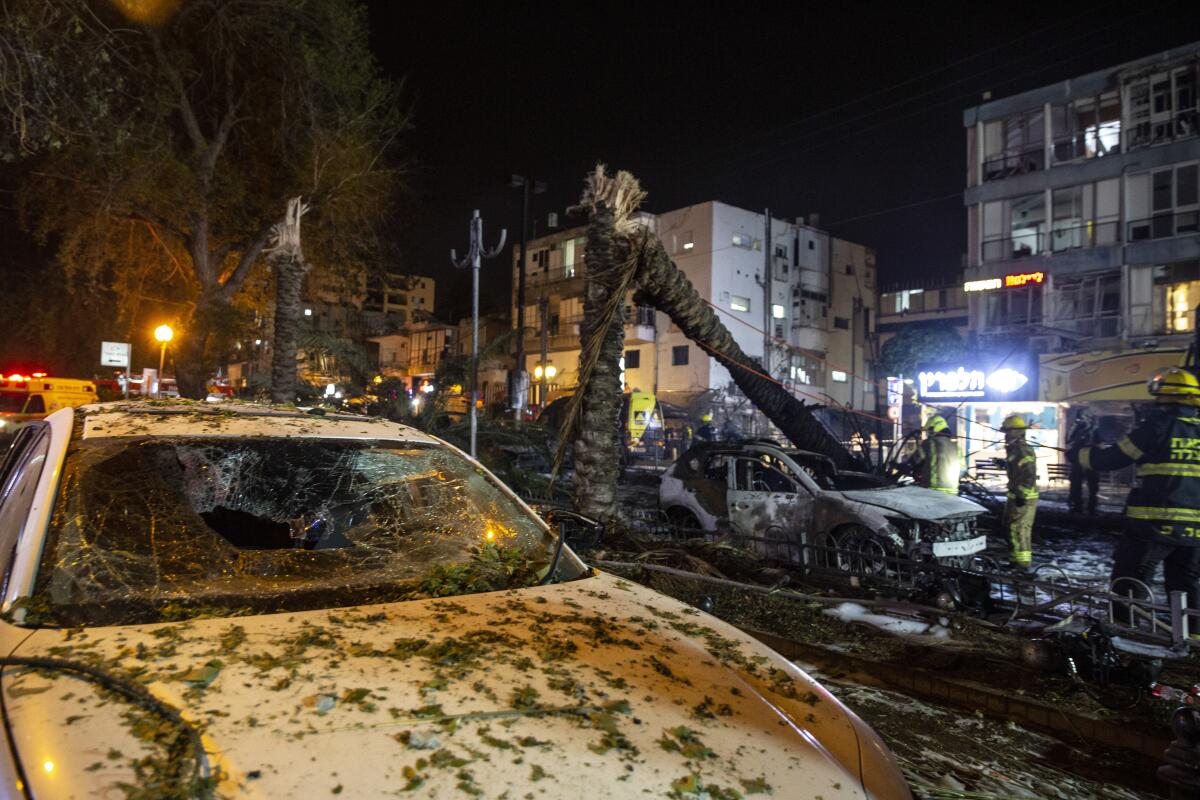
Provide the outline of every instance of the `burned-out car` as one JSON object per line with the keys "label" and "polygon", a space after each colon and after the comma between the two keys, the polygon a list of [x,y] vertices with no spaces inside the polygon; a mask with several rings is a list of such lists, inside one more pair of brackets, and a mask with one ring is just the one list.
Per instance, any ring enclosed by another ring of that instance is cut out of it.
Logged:
{"label": "burned-out car", "polygon": [[799,798],[910,798],[888,749],[868,727],[808,675],[733,627],[651,590],[588,568],[551,528],[478,463],[439,439],[381,420],[250,406],[176,403],[95,406],[57,412],[23,431],[0,472],[0,568],[4,587],[0,639],[0,779],[10,797],[575,797],[732,797],[760,793]]}
{"label": "burned-out car", "polygon": [[[807,563],[826,548],[861,550],[869,547],[887,555],[937,559],[951,565],[959,565],[986,548],[986,535],[976,529],[977,518],[986,510],[970,500],[911,485],[895,485],[869,473],[839,471],[828,457],[812,452],[786,448],[767,441],[700,444],[692,448],[665,472],[660,485],[660,505],[670,522],[679,529],[709,532],[727,531],[768,557]],[[815,548],[805,555],[804,545]]]}

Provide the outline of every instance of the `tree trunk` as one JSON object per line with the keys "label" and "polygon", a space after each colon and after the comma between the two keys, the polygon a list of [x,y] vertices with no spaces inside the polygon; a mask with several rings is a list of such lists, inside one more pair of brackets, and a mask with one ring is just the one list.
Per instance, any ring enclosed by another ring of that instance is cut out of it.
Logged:
{"label": "tree trunk", "polygon": [[[620,433],[618,421],[623,391],[620,381],[619,366],[624,340],[624,310],[623,303],[599,343],[598,357],[591,369],[590,379],[580,387],[582,408],[574,446],[574,505],[579,513],[603,521],[611,520],[616,514],[616,485],[619,471]],[[624,260],[619,243],[614,237],[613,212],[607,205],[599,204],[590,216],[587,236],[586,291],[580,340],[587,343],[604,322],[605,309],[615,291],[622,291],[617,284],[616,265]]]}
{"label": "tree trunk", "polygon": [[269,258],[276,271],[276,292],[271,379],[271,395],[274,403],[293,403],[296,399],[297,347],[301,313],[301,290],[304,275],[307,271],[300,244],[300,219],[307,209],[298,197],[289,200],[284,220],[275,227],[274,234],[275,242]]}
{"label": "tree trunk", "polygon": [[202,400],[207,396],[207,385],[211,372],[207,348],[209,340],[220,319],[228,309],[228,303],[218,291],[205,291],[200,295],[183,331],[175,350],[176,380],[180,395],[186,398]]}
{"label": "tree trunk", "polygon": [[[863,466],[812,413],[804,401],[798,400],[779,384],[763,376],[760,367],[748,358],[712,309],[700,296],[683,272],[673,263],[656,237],[652,237],[642,256],[638,269],[636,302],[651,305],[669,316],[685,335],[728,369],[735,383],[751,402],[798,447],[829,456],[839,468],[859,468]],[[588,266],[592,263],[591,241],[589,237]]]}

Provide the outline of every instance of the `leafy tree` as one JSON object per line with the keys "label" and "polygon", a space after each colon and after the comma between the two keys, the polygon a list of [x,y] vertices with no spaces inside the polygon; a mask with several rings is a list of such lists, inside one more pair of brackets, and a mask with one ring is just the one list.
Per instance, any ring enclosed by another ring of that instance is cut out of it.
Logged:
{"label": "leafy tree", "polygon": [[932,325],[928,326],[908,325],[884,344],[881,350],[881,369],[888,375],[914,375],[921,365],[953,361],[966,356],[968,348],[962,338],[951,325]]}
{"label": "leafy tree", "polygon": [[57,261],[74,286],[102,277],[122,303],[121,314],[131,320],[145,280],[167,284],[181,306],[176,354],[180,391],[201,397],[210,366],[230,347],[242,298],[289,198],[301,196],[311,209],[305,227],[305,254],[318,270],[357,271],[379,260],[381,223],[390,217],[403,168],[396,142],[409,123],[398,86],[382,77],[368,45],[365,9],[355,0],[114,0],[111,4],[81,0],[9,0],[0,12],[6,36],[0,39],[0,102],[10,123],[0,134],[0,158],[20,168],[18,203],[24,223],[42,240],[57,244]]}

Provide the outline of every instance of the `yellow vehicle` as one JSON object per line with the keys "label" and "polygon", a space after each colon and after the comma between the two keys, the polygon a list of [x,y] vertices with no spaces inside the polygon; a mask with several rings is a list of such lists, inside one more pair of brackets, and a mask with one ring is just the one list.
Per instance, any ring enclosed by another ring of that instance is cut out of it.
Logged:
{"label": "yellow vehicle", "polygon": [[61,408],[82,406],[99,400],[94,381],[53,377],[37,374],[30,376],[13,374],[6,377],[0,377],[0,435],[9,435],[29,421],[40,419]]}

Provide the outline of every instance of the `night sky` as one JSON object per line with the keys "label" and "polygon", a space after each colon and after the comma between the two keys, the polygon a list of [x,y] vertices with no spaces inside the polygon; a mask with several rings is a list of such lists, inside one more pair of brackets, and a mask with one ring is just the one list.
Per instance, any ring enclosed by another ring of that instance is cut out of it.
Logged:
{"label": "night sky", "polygon": [[[469,280],[448,267],[449,248],[465,249],[469,212],[481,208],[489,247],[502,225],[514,241],[520,222],[520,190],[506,188],[511,173],[529,173],[548,182],[550,191],[534,199],[532,218],[544,231],[546,211],[563,212],[580,194],[583,176],[597,160],[635,173],[649,192],[647,210],[658,211],[713,199],[787,218],[819,213],[822,228],[876,248],[882,283],[956,272],[965,249],[965,140],[961,114],[988,90],[997,98],[1200,39],[1200,16],[1193,2],[1062,4],[986,4],[980,14],[963,17],[961,4],[806,4],[768,14],[757,4],[517,4],[403,3],[379,0],[370,5],[375,50],[391,75],[406,78],[416,113],[410,151],[420,164],[411,178],[407,213],[397,226],[408,270],[438,277],[440,315],[450,318],[469,308]],[[484,308],[507,306],[507,259],[484,266]]]}

